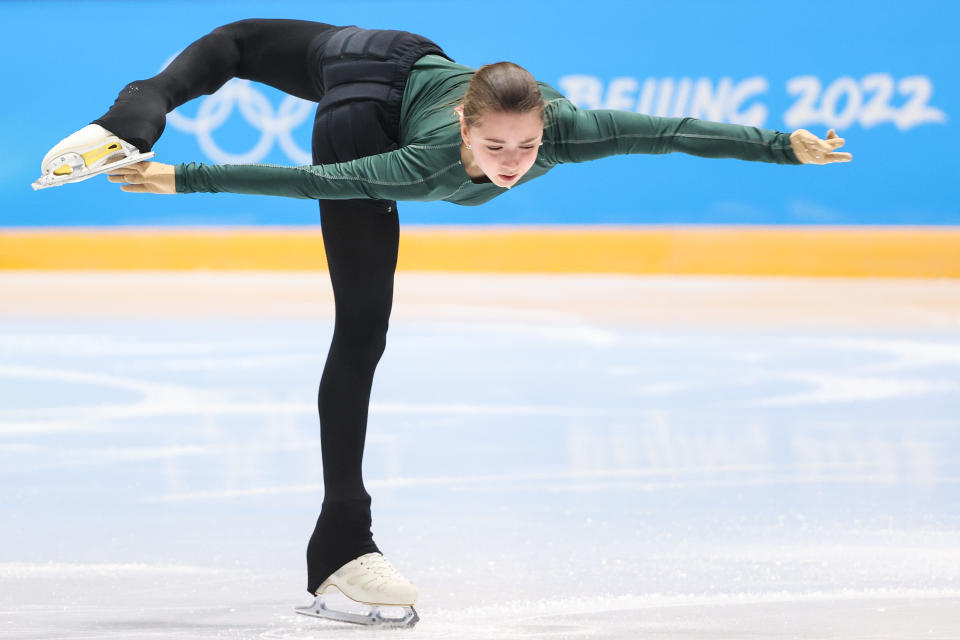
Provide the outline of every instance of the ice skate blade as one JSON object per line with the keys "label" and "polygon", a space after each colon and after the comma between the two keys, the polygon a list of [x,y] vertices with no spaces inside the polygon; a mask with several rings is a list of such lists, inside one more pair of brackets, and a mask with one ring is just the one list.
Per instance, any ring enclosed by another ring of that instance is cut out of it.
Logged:
{"label": "ice skate blade", "polygon": [[149,152],[132,155],[112,163],[106,164],[93,170],[87,170],[80,168],[69,175],[57,176],[51,171],[47,172],[31,185],[34,191],[66,184],[79,182],[112,170],[147,160],[155,156],[155,152]]}
{"label": "ice skate blade", "polygon": [[360,614],[334,610],[327,608],[322,596],[317,596],[313,604],[305,607],[297,607],[296,612],[303,615],[325,619],[380,628],[411,628],[420,620],[413,606],[403,606],[404,614],[401,618],[385,617],[380,612],[381,605],[369,605],[371,608],[368,614]]}

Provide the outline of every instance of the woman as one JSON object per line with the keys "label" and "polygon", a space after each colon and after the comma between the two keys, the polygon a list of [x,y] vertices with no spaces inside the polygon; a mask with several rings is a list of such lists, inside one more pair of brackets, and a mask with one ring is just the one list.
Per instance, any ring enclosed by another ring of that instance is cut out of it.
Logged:
{"label": "woman", "polygon": [[[791,134],[757,128],[608,110],[581,110],[516,64],[502,62],[475,70],[456,64],[431,40],[403,31],[369,30],[293,20],[245,20],[220,27],[188,47],[159,76],[127,85],[105,115],[59,144],[44,158],[43,171],[52,176],[68,154],[97,158],[96,150],[125,148],[128,161],[148,153],[163,131],[166,114],[192,98],[214,92],[232,77],[256,80],[318,104],[313,131],[313,167],[169,165],[145,161],[109,170],[111,182],[121,183],[124,191],[139,193],[235,192],[319,199],[323,237],[336,303],[335,331],[320,385],[319,400],[325,497],[307,552],[309,592],[318,596],[312,614],[357,622],[382,623],[375,609],[369,618],[325,611],[320,595],[331,585],[360,602],[408,607],[399,624],[415,624],[416,587],[404,580],[379,552],[371,533],[370,497],[363,485],[361,469],[369,397],[374,370],[385,347],[399,235],[396,200],[442,200],[467,205],[480,204],[561,164],[586,161],[615,154],[684,152],[705,157],[729,157],[786,164],[845,162],[852,156],[835,151],[845,142],[831,129],[825,141],[801,129]],[[88,162],[88,175],[99,170]]]}

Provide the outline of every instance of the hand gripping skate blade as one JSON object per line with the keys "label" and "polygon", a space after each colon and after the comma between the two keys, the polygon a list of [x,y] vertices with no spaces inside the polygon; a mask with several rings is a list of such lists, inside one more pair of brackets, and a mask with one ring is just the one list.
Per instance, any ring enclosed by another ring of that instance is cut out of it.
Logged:
{"label": "hand gripping skate blade", "polygon": [[45,168],[42,176],[30,185],[34,190],[38,190],[70,183],[79,182],[115,169],[151,159],[155,156],[155,151],[145,153],[137,153],[90,170],[81,166],[67,174],[57,175],[52,167]]}
{"label": "hand gripping skate blade", "polygon": [[381,628],[412,628],[419,621],[419,617],[415,610],[412,606],[403,606],[404,615],[398,618],[390,617],[385,617],[381,614],[379,605],[370,605],[371,609],[367,614],[361,614],[335,610],[327,608],[322,596],[317,596],[313,604],[295,609],[298,614],[337,621]]}

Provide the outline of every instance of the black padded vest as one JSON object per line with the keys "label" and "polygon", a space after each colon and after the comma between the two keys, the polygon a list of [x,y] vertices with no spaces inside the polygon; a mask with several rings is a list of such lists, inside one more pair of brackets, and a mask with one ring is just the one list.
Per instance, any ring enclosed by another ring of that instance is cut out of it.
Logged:
{"label": "black padded vest", "polygon": [[426,54],[436,54],[449,58],[438,45],[425,37],[404,31],[363,29],[353,26],[347,26],[321,35],[314,39],[308,51],[308,63],[319,71],[313,74],[320,95],[314,128],[313,151],[315,163],[342,162],[395,149],[399,147],[402,99],[407,79],[414,62]]}

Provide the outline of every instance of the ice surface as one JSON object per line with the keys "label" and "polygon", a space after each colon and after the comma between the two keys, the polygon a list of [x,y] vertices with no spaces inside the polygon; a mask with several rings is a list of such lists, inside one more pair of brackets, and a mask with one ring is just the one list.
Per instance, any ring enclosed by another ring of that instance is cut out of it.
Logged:
{"label": "ice surface", "polygon": [[[323,494],[315,392],[332,327],[324,275],[87,275],[3,274],[0,291],[0,638],[325,638],[415,635],[420,638],[870,638],[960,639],[960,287],[948,283],[792,281],[738,279],[401,275],[389,342],[375,381],[365,457],[365,478],[373,498],[375,539],[393,563],[420,587],[420,624],[412,631],[376,631],[296,616],[293,607],[309,603],[302,556]],[[887,317],[842,300],[881,300]],[[723,306],[724,295],[750,304],[739,317]],[[670,315],[699,302],[700,317]]]}

